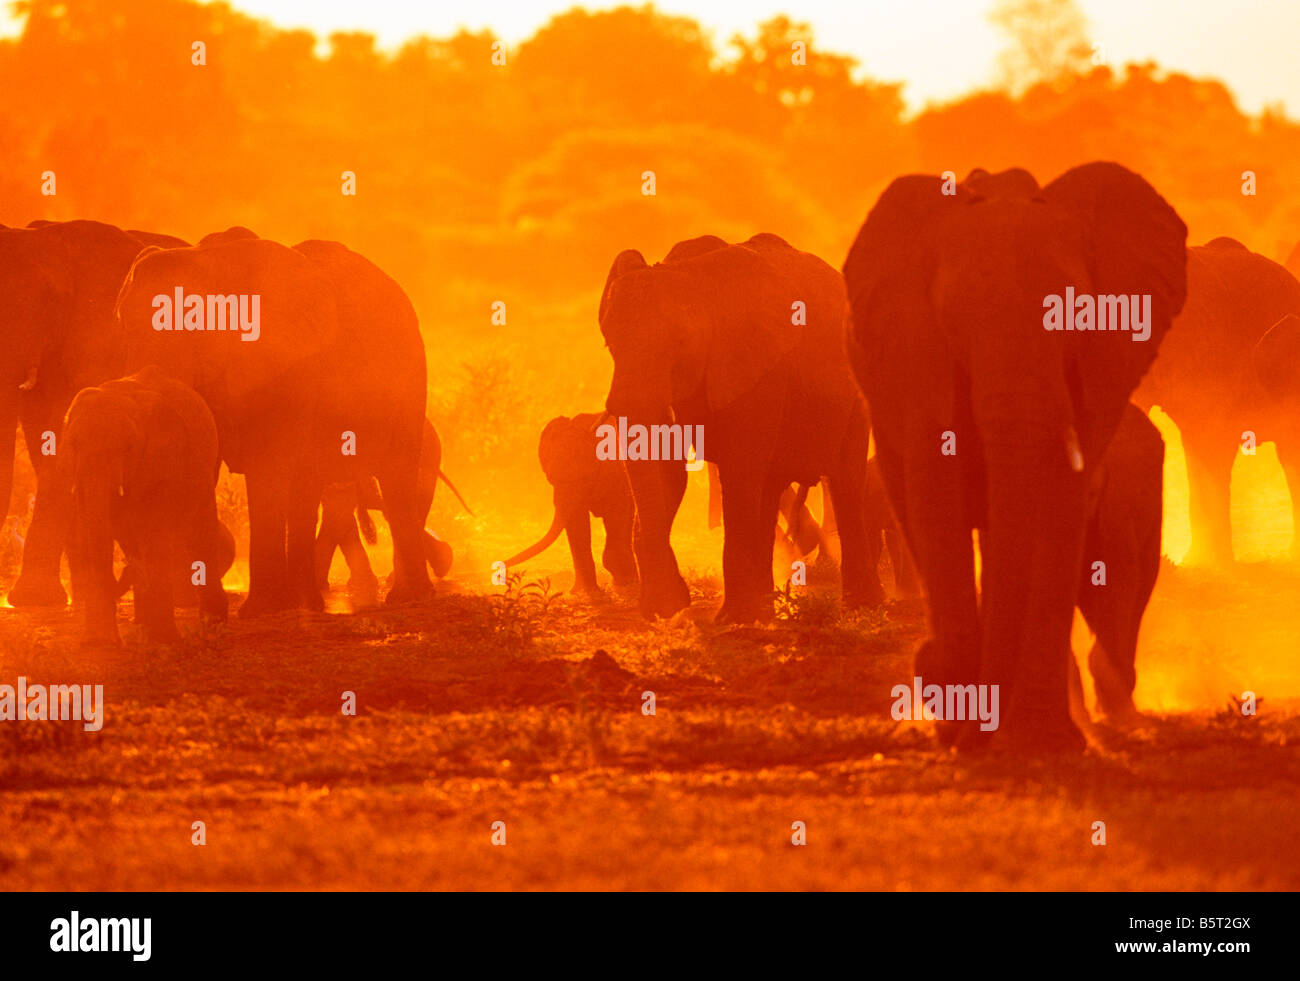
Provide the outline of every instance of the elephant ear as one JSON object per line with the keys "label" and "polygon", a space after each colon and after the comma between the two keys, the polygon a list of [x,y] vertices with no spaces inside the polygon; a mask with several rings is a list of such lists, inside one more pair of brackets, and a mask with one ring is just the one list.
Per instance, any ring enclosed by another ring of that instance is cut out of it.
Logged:
{"label": "elephant ear", "polygon": [[556,488],[561,485],[578,483],[589,490],[594,487],[599,474],[599,464],[595,452],[596,438],[581,421],[561,416],[550,421],[543,431],[539,443],[539,460],[549,483]]}
{"label": "elephant ear", "polygon": [[1300,317],[1293,314],[1288,314],[1271,327],[1256,344],[1252,353],[1252,362],[1255,373],[1266,392],[1276,397],[1285,398],[1300,395]]}
{"label": "elephant ear", "polygon": [[947,345],[932,304],[931,289],[936,274],[940,227],[960,209],[970,206],[974,196],[961,184],[954,194],[943,194],[944,180],[934,175],[909,175],[895,179],[880,196],[857,235],[843,267],[851,319],[847,327],[847,344],[856,374],[870,403],[921,406],[910,389],[914,383],[928,393],[924,404],[934,409],[944,424],[950,423],[954,401],[952,364],[926,361],[918,367],[928,376],[910,380],[896,366],[908,363],[907,351],[914,349],[945,350]]}
{"label": "elephant ear", "polygon": [[638,250],[630,249],[619,253],[613,262],[609,271],[604,285],[598,310],[598,323],[604,324],[609,304],[611,292],[616,280],[634,270],[647,268],[647,264],[642,254]]}
{"label": "elephant ear", "polygon": [[1070,169],[1043,189],[1044,201],[1070,218],[1082,237],[1083,258],[1090,280],[1089,284],[1063,284],[1094,295],[1150,296],[1150,337],[1140,342],[1129,332],[1083,332],[1071,335],[1076,346],[1073,360],[1082,404],[1079,418],[1092,421],[1092,433],[1083,434],[1085,455],[1102,451],[1118,424],[1124,406],[1155,357],[1160,344],[1185,302],[1187,290],[1186,226],[1173,208],[1139,175],[1113,162],[1094,162]]}
{"label": "elephant ear", "polygon": [[[697,325],[702,315],[707,317],[704,351],[705,391],[711,411],[725,409],[753,391],[769,373],[788,361],[799,345],[801,327],[794,324],[795,303],[803,303],[809,324],[817,317],[835,317],[838,325],[844,313],[843,282],[831,267],[788,246],[784,251],[770,249],[761,254],[746,246],[733,246],[682,265],[691,272],[687,288],[669,292],[676,309],[667,315],[685,324]],[[825,276],[814,264],[823,265]]]}

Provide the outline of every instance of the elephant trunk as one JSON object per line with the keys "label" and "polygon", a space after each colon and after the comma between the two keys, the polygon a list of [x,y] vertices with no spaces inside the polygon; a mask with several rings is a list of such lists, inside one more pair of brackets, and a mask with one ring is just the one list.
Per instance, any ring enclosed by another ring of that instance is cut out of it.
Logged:
{"label": "elephant trunk", "polygon": [[111,513],[112,503],[118,492],[116,484],[106,473],[87,480],[77,480],[74,492],[74,519],[70,558],[74,604],[81,608],[84,618],[83,644],[119,644],[116,623],[116,583],[113,573],[113,536]]}
{"label": "elephant trunk", "polygon": [[[1071,427],[1046,421],[1061,418],[1037,404],[994,421],[980,421],[987,475],[987,521],[980,538],[982,644],[980,682],[998,686],[999,724],[1011,741],[1043,749],[1082,749],[1082,738],[1068,714],[1069,643],[1085,531],[1086,483]],[[968,724],[963,739],[979,739]]]}
{"label": "elephant trunk", "polygon": [[539,541],[507,560],[505,564],[508,568],[529,560],[540,554],[550,547],[557,539],[564,528],[563,519],[557,507],[550,528]]}

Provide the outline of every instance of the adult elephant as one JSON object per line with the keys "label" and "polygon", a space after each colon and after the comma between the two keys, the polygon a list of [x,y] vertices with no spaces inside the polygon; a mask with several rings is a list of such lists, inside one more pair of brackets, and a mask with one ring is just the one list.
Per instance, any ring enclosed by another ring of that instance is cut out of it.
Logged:
{"label": "adult elephant", "polygon": [[[863,507],[869,421],[843,352],[844,285],[839,275],[819,258],[796,249],[773,234],[759,234],[745,243],[718,247],[716,236],[674,246],[672,260],[649,266],[639,251],[627,250],[616,256],[607,278],[599,308],[599,324],[615,363],[606,409],[632,426],[702,426],[705,437],[696,454],[717,464],[722,485],[724,537],[724,601],[718,616],[722,622],[745,622],[772,617],[772,535],[782,492],[790,483],[814,483],[826,476],[841,520],[843,600],[849,607],[882,602],[884,593],[868,559]],[[638,513],[635,546],[641,580],[640,610],[645,616],[668,616],[689,605],[690,595],[670,544],[670,531],[687,483],[682,461],[629,460],[626,466]]]}
{"label": "adult elephant", "polygon": [[[323,468],[331,447],[321,413],[322,396],[334,366],[330,363],[342,340],[332,285],[307,257],[272,241],[249,239],[214,246],[145,251],[132,266],[118,300],[118,313],[125,339],[128,366],[156,364],[198,392],[211,408],[218,429],[221,455],[232,472],[246,475],[250,526],[250,589],[241,617],[301,606],[320,609],[323,603],[314,583],[312,549]],[[167,320],[158,300],[170,300],[179,292],[185,300],[197,296],[198,329],[184,329],[180,308]]]}
{"label": "adult elephant", "polygon": [[[975,172],[961,186],[947,186],[939,176],[899,177],[883,192],[856,238],[844,266],[853,317],[847,341],[853,368],[871,407],[881,472],[923,583],[931,634],[918,650],[914,672],[928,685],[998,685],[1003,738],[1025,749],[1081,748],[1084,740],[1068,714],[1069,639],[1088,513],[1086,495],[1091,473],[1105,451],[1135,390],[1186,295],[1185,224],[1142,177],[1111,162],[1075,167],[1042,189],[1027,171]],[[1069,291],[1085,296],[1130,297],[1138,330],[1056,330],[1051,314]],[[974,745],[989,736],[974,723],[947,719],[937,727],[942,741]],[[977,601],[971,529],[979,529],[983,576]]]}
{"label": "adult elephant", "polygon": [[[426,595],[432,587],[424,568],[416,486],[425,393],[425,360],[414,312],[399,286],[366,260],[337,243],[306,241],[293,249],[249,234],[211,239],[200,247],[147,252],[135,264],[118,300],[130,364],[159,363],[201,393],[213,410],[220,435],[222,456],[231,471],[247,475],[250,519],[250,591],[240,616],[256,615],[301,605],[322,608],[313,559],[317,507],[325,484],[378,478],[386,500],[395,542],[395,576],[389,602]],[[177,292],[206,299],[207,330],[158,330],[155,297],[172,297]],[[224,300],[239,299],[251,313],[255,296],[261,308],[256,330],[220,330]]]}
{"label": "adult elephant", "polygon": [[59,577],[60,559],[66,543],[70,514],[68,489],[60,468],[55,466],[64,417],[77,391],[123,374],[121,342],[113,327],[114,300],[132,261],[141,250],[141,242],[120,229],[95,221],[47,222],[24,229],[0,229],[0,502],[7,513],[12,483],[16,428],[21,423],[38,482],[36,505],[24,547],[21,573],[7,596],[13,606],[66,605],[67,597]]}
{"label": "adult elephant", "polygon": [[554,517],[542,539],[505,561],[508,567],[522,564],[548,549],[562,532],[566,534],[574,567],[574,591],[596,596],[600,591],[592,554],[590,516],[602,518],[606,535],[601,564],[612,574],[616,587],[631,587],[639,582],[633,543],[635,505],[623,466],[618,460],[600,460],[597,456],[597,427],[604,421],[606,413],[591,413],[551,419],[540,436],[538,454],[545,476],[553,488]]}
{"label": "adult elephant", "polygon": [[1232,466],[1249,431],[1257,442],[1274,441],[1290,490],[1297,529],[1300,523],[1300,392],[1272,391],[1261,385],[1252,363],[1252,352],[1265,333],[1286,315],[1300,315],[1300,282],[1286,268],[1227,237],[1187,250],[1188,297],[1175,329],[1136,393],[1135,400],[1144,407],[1159,405],[1178,425],[1187,461],[1192,539],[1186,562],[1224,566],[1233,563],[1229,498]]}

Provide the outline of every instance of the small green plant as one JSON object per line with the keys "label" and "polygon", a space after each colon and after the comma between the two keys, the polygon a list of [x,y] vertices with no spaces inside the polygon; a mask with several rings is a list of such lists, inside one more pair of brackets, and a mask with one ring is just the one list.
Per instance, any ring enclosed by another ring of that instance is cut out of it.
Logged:
{"label": "small green plant", "polygon": [[775,604],[774,611],[776,620],[787,624],[814,627],[827,627],[836,624],[840,618],[840,610],[837,597],[831,592],[812,591],[792,586],[789,582],[774,593]]}
{"label": "small green plant", "polygon": [[489,622],[494,635],[509,646],[522,647],[530,643],[545,621],[551,606],[558,598],[558,594],[552,591],[550,578],[524,581],[522,573],[508,573],[505,590],[490,597]]}

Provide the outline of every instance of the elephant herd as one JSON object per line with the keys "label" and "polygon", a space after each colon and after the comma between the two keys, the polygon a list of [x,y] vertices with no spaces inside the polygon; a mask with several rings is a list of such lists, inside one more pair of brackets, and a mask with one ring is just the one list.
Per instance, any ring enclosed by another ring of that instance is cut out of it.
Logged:
{"label": "elephant herd", "polygon": [[117,643],[111,542],[120,542],[133,573],[137,613],[147,639],[166,641],[175,636],[171,588],[178,563],[190,568],[206,616],[225,614],[219,578],[230,560],[222,555],[213,494],[220,462],[247,477],[250,588],[240,616],[323,606],[315,564],[317,511],[327,484],[378,485],[395,544],[392,600],[415,600],[431,594],[423,521],[420,463],[425,437],[426,357],[414,309],[400,286],[365,258],[336,242],[307,241],[290,248],[239,228],[208,236],[195,247],[169,236],[126,231],[95,221],[71,221],[0,230],[5,377],[0,385],[0,500],[10,500],[16,423],[21,423],[37,475],[37,497],[18,580],[8,594],[12,606],[64,605],[59,559],[67,548],[76,602],[84,612],[87,643]]}
{"label": "elephant herd", "polygon": [[[725,623],[771,618],[773,545],[781,524],[804,551],[830,541],[803,507],[808,488],[821,483],[834,523],[843,605],[876,606],[886,598],[876,564],[890,543],[898,589],[913,575],[927,603],[929,630],[914,667],[925,684],[999,687],[1002,719],[996,735],[962,719],[939,719],[940,741],[976,749],[990,740],[1035,751],[1082,747],[1070,710],[1072,618],[1078,607],[1097,637],[1089,661],[1102,713],[1121,724],[1132,719],[1137,632],[1160,565],[1163,441],[1143,410],[1158,404],[1179,424],[1188,457],[1195,561],[1231,561],[1227,492],[1232,462],[1246,436],[1275,442],[1296,502],[1300,500],[1300,285],[1290,271],[1226,238],[1188,249],[1183,220],[1141,176],[1115,163],[1079,165],[1043,187],[1027,171],[973,172],[961,183],[916,174],[894,180],[869,212],[840,271],[767,232],[733,245],[710,234],[681,242],[654,265],[633,249],[615,257],[600,297],[597,322],[614,364],[604,411],[550,421],[538,452],[556,497],[549,532],[506,564],[525,563],[567,532],[578,591],[598,591],[588,516],[605,521],[604,565],[618,587],[637,588],[645,616],[671,616],[692,602],[670,541],[693,458],[709,463],[721,505]],[[112,541],[124,547],[146,636],[171,638],[174,570],[192,567],[204,616],[225,615],[220,579],[231,552],[213,502],[219,464],[247,477],[251,586],[240,616],[322,605],[322,580],[336,546],[371,593],[377,590],[351,515],[381,506],[393,531],[394,575],[388,602],[419,600],[432,591],[425,561],[443,575],[451,553],[422,526],[440,470],[440,446],[425,416],[426,360],[414,309],[399,284],[342,244],[311,240],[290,248],[236,227],[191,245],[169,237],[80,220],[0,230],[4,349],[0,381],[0,500],[10,496],[15,423],[21,423],[37,471],[39,494],[11,604],[65,603],[57,571],[66,545],[89,642],[116,642]],[[599,430],[611,424],[695,433],[692,456],[611,459],[597,452]]]}

